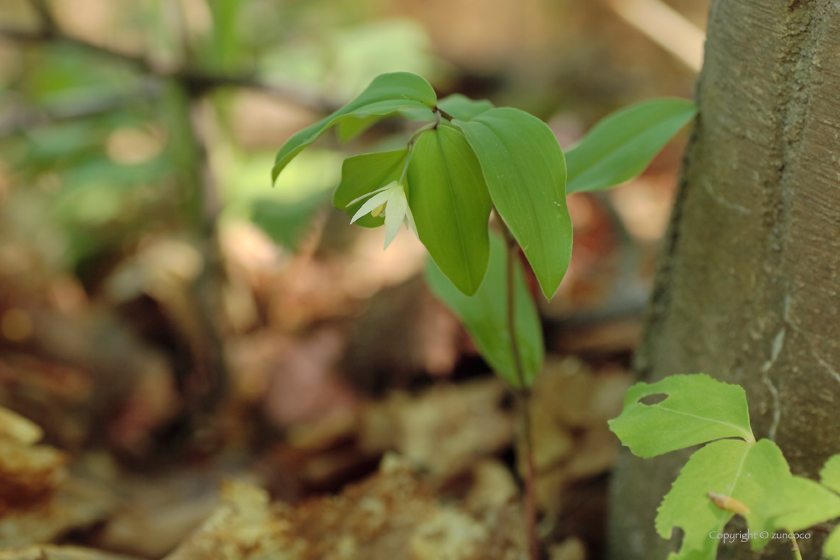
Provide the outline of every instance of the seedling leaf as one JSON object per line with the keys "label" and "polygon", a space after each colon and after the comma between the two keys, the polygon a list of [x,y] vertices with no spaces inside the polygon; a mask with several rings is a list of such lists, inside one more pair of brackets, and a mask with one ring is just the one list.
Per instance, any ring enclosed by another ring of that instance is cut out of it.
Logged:
{"label": "seedling leaf", "polygon": [[[755,442],[749,423],[749,415],[745,392],[740,386],[723,383],[703,374],[689,375],[673,375],[655,384],[637,383],[626,392],[624,409],[620,415],[609,422],[611,429],[636,456],[647,458],[690,446],[723,438],[738,437],[750,442]],[[639,402],[647,395],[665,394],[668,398],[656,404],[648,405]]]}

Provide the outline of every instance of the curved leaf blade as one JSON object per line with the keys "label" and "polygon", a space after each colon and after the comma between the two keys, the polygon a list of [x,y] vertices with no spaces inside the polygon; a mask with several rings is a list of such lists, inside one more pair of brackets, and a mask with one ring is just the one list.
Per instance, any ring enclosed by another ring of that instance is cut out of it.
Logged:
{"label": "curved leaf blade", "polygon": [[452,122],[461,129],[478,157],[493,203],[524,252],[536,275],[545,296],[550,299],[556,291],[567,270],[571,256],[572,240],[572,226],[565,200],[566,171],[563,153],[554,135],[547,125],[532,115],[512,108],[497,108],[482,113],[470,121],[456,120]]}
{"label": "curved leaf blade", "polygon": [[488,224],[492,203],[477,159],[462,133],[451,126],[442,125],[426,132],[417,139],[411,155],[408,170],[409,205],[413,214],[419,237],[440,269],[466,295],[474,294],[485,276],[489,254]]}
{"label": "curved leaf blade", "polygon": [[640,174],[667,142],[697,114],[697,107],[692,101],[681,99],[659,99],[645,102],[620,110],[603,119],[573,148],[565,152],[568,171],[567,194],[605,189],[625,182]]}
{"label": "curved leaf blade", "polygon": [[[341,181],[333,196],[333,204],[336,208],[344,211],[352,218],[366,201],[365,195],[385,186],[399,179],[405,166],[408,155],[407,149],[393,151],[359,155],[346,159],[342,165],[342,176]],[[362,226],[371,228],[378,227],[384,224],[384,217],[380,216],[375,217],[368,214],[360,218],[355,223]]]}
{"label": "curved leaf blade", "polygon": [[[616,418],[609,421],[610,428],[635,455],[646,458],[722,438],[738,437],[750,442],[756,441],[750,427],[746,394],[740,386],[720,382],[704,374],[675,375],[653,384],[639,382],[627,391],[623,412]],[[647,405],[639,401],[645,397],[664,393],[668,397],[657,404]]]}
{"label": "curved leaf blade", "polygon": [[[515,388],[520,386],[515,367],[507,325],[508,320],[506,287],[507,275],[507,253],[504,242],[496,235],[490,235],[490,254],[487,273],[477,292],[472,296],[466,296],[444,275],[430,258],[425,273],[427,283],[434,294],[448,306],[462,321],[483,357],[497,374]],[[515,265],[515,325],[526,385],[531,386],[542,368],[544,357],[543,335],[536,306],[527,287],[521,264],[517,261]]]}
{"label": "curved leaf blade", "polygon": [[433,109],[436,102],[436,95],[430,84],[421,77],[411,73],[397,72],[379,76],[355,99],[337,111],[296,134],[284,144],[278,153],[272,171],[272,181],[276,179],[285,166],[302,150],[316,139],[326,130],[345,118],[352,119],[374,115],[384,115],[405,109]]}

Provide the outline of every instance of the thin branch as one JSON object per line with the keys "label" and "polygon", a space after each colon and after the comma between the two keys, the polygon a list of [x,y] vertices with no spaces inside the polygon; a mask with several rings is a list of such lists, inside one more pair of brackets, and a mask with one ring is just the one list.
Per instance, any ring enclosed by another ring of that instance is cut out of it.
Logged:
{"label": "thin branch", "polygon": [[276,98],[316,112],[331,112],[337,108],[335,104],[322,99],[314,92],[300,86],[291,84],[272,84],[261,81],[250,75],[220,75],[203,73],[188,69],[166,70],[158,68],[144,57],[118,51],[92,43],[82,39],[66,35],[45,25],[41,31],[27,31],[0,27],[0,37],[17,42],[31,44],[41,44],[49,42],[58,42],[81,49],[95,56],[102,56],[132,67],[137,71],[158,79],[179,81],[191,95],[199,96],[213,89],[232,87],[259,91]]}
{"label": "thin branch", "polygon": [[37,13],[40,19],[42,27],[50,33],[54,32],[58,27],[46,2],[46,0],[30,0],[30,4],[35,12]]}
{"label": "thin branch", "polygon": [[153,79],[147,79],[142,81],[140,85],[135,91],[123,94],[98,96],[78,101],[50,105],[45,107],[33,107],[22,102],[18,103],[12,100],[12,110],[8,111],[8,118],[0,119],[0,139],[21,131],[35,127],[48,125],[57,122],[90,117],[125,108],[144,101],[155,99],[161,94],[162,90],[160,82]]}

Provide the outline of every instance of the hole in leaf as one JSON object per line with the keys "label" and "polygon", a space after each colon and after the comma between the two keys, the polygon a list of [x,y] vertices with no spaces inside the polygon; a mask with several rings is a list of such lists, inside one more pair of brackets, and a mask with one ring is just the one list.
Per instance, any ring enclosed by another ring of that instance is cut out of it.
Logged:
{"label": "hole in leaf", "polygon": [[685,533],[681,527],[675,527],[672,529],[672,533],[669,545],[670,551],[676,554],[681,548]]}
{"label": "hole in leaf", "polygon": [[648,395],[642,398],[638,402],[641,404],[649,406],[655,405],[660,403],[667,399],[669,395],[662,393],[657,393]]}

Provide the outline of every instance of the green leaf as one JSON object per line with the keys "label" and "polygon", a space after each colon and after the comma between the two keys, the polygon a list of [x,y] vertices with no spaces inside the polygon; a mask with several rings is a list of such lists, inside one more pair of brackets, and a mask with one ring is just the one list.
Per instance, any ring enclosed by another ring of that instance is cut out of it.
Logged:
{"label": "green leaf", "polygon": [[429,109],[435,106],[436,96],[431,86],[421,77],[410,73],[398,72],[399,73],[384,74],[374,79],[370,86],[355,99],[334,113],[296,134],[286,142],[277,155],[272,172],[272,181],[276,179],[285,166],[302,150],[316,139],[327,129],[345,119],[356,119],[373,115],[384,115],[405,109]]}
{"label": "green leaf", "polygon": [[345,143],[350,141],[357,137],[381,120],[384,116],[376,115],[369,115],[365,116],[349,116],[341,119],[337,126],[337,134],[340,141]]}
{"label": "green leaf", "polygon": [[829,560],[840,560],[840,527],[837,527],[831,532],[824,545],[823,555]]}
{"label": "green leaf", "polygon": [[[507,268],[507,253],[504,242],[495,234],[490,239],[490,255],[487,273],[484,280],[474,296],[467,296],[457,289],[430,259],[426,269],[426,281],[433,293],[447,305],[462,321],[483,357],[498,375],[515,387],[519,387],[508,331],[507,293],[506,288]],[[517,259],[515,263],[515,325],[526,385],[530,387],[542,368],[544,353],[542,330],[535,304],[527,287],[521,264]]]}
{"label": "green leaf", "polygon": [[467,296],[474,294],[485,276],[489,253],[488,222],[492,205],[478,160],[461,132],[454,127],[442,125],[426,132],[417,139],[411,155],[408,169],[409,205],[414,217],[419,237],[440,269]]}
{"label": "green leaf", "polygon": [[[788,466],[777,446],[768,440],[762,440],[757,443],[749,443],[742,440],[721,440],[707,445],[693,454],[659,507],[655,523],[658,534],[667,540],[675,527],[683,528],[684,535],[679,552],[669,555],[669,560],[713,560],[720,540],[709,535],[718,535],[735,513],[716,506],[708,496],[708,492],[725,495],[739,501],[750,510],[745,516],[752,531],[771,531],[772,524],[756,512],[758,505],[767,493],[772,493],[775,487],[790,476]],[[751,545],[756,549],[766,544],[766,539],[752,539]]]}
{"label": "green leaf", "polygon": [[[341,181],[333,196],[333,203],[336,208],[345,211],[352,218],[366,200],[363,196],[399,179],[405,166],[408,150],[404,149],[394,151],[360,155],[346,159],[342,166],[342,176]],[[366,227],[378,227],[384,224],[384,216],[374,217],[368,214],[360,218],[354,223]]]}
{"label": "green leaf", "polygon": [[840,453],[829,458],[820,473],[821,481],[823,485],[839,493],[840,493]]}
{"label": "green leaf", "polygon": [[[657,456],[671,451],[722,438],[737,437],[753,443],[755,439],[750,429],[748,407],[744,390],[739,386],[719,382],[704,374],[689,375],[673,375],[655,384],[637,383],[626,392],[623,412],[609,423],[611,429],[635,455],[645,458]],[[659,394],[668,395],[662,402],[649,405],[640,402],[644,397]]]}
{"label": "green leaf", "polygon": [[277,243],[291,249],[296,249],[303,235],[308,231],[314,214],[328,198],[323,193],[316,193],[302,200],[293,202],[283,202],[267,199],[256,199],[251,204],[251,221],[259,227]]}
{"label": "green leaf", "polygon": [[[840,516],[840,497],[816,482],[802,477],[790,476],[767,487],[767,491],[763,499],[756,508],[756,514],[763,519],[768,531],[779,529],[784,529],[788,531],[799,531]],[[755,543],[756,547],[762,544],[760,540]]]}
{"label": "green leaf", "polygon": [[432,110],[424,106],[422,108],[418,107],[407,108],[403,110],[387,114],[383,114],[363,115],[359,112],[344,117],[340,119],[337,125],[337,133],[340,141],[345,143],[350,141],[357,137],[381,120],[390,116],[401,115],[409,120],[422,121],[430,121],[434,120],[434,114]]}
{"label": "green leaf", "polygon": [[460,94],[453,94],[443,99],[438,102],[438,108],[453,118],[463,121],[468,121],[485,112],[494,108],[493,104],[487,100],[480,100],[478,101],[472,100]]}
{"label": "green leaf", "polygon": [[696,115],[697,108],[691,101],[680,99],[659,99],[645,102],[620,110],[608,116],[591,129],[578,145],[566,152],[566,160],[568,171],[567,193],[605,189],[627,181],[641,173],[655,156],[679,130]]}
{"label": "green leaf", "polygon": [[554,294],[566,272],[571,257],[572,237],[572,226],[565,200],[566,170],[562,151],[554,135],[547,125],[532,115],[512,108],[498,108],[484,112],[468,122],[457,120],[452,122],[463,130],[479,161],[492,199],[498,212],[507,224],[532,266],[545,296],[550,299]]}

